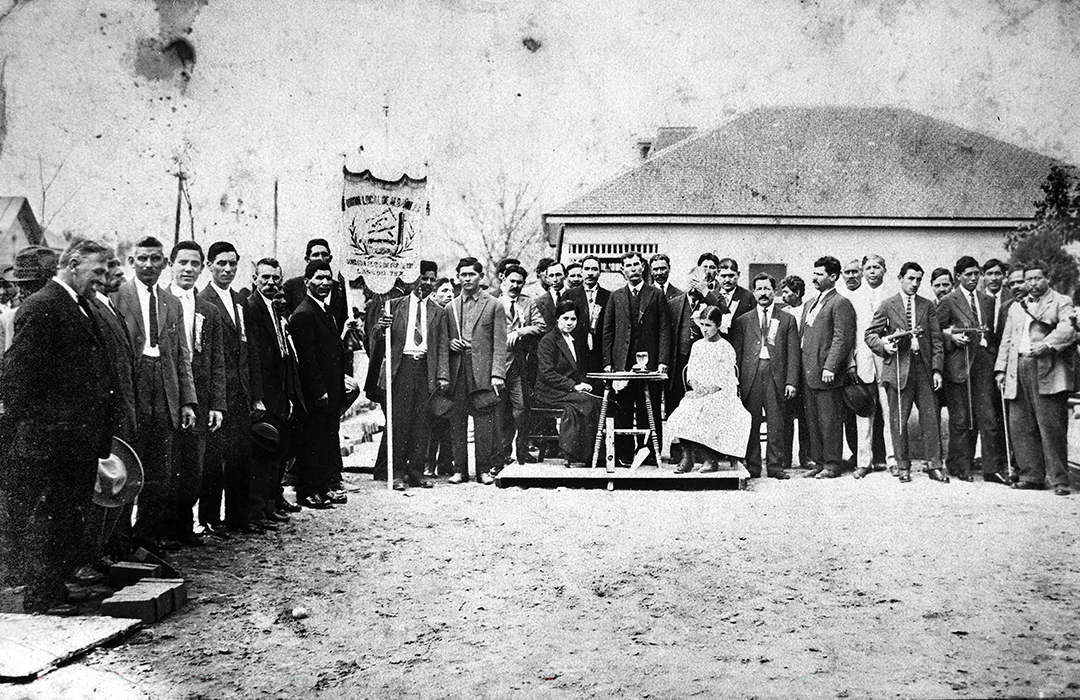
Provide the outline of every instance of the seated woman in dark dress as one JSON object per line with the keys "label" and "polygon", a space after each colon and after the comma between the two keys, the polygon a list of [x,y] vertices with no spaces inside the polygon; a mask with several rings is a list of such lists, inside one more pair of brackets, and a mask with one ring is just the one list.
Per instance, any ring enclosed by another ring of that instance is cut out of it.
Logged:
{"label": "seated woman in dark dress", "polygon": [[568,466],[584,466],[591,455],[592,442],[595,435],[599,410],[599,398],[591,394],[592,386],[584,381],[584,348],[577,346],[571,334],[578,322],[576,309],[572,301],[563,301],[556,308],[556,327],[550,330],[540,341],[537,349],[538,371],[535,393],[535,405],[544,408],[558,408],[563,410],[560,426],[559,446]]}

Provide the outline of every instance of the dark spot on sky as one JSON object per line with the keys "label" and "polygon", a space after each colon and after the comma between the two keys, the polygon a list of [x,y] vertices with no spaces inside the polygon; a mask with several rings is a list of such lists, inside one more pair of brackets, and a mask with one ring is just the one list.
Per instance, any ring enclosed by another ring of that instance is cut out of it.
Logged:
{"label": "dark spot on sky", "polygon": [[533,53],[534,53],[540,49],[543,43],[532,37],[525,37],[522,41],[523,46],[528,50]]}

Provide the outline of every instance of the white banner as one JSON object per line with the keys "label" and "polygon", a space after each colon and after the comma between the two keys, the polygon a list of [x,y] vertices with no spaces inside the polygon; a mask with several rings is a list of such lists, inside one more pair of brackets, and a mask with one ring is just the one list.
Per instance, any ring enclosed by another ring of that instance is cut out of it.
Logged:
{"label": "white banner", "polygon": [[342,197],[343,233],[346,253],[345,262],[350,278],[362,275],[368,288],[377,293],[387,293],[399,277],[405,282],[412,282],[419,277],[420,244],[428,211],[426,178],[416,179],[404,175],[396,181],[379,180],[367,170],[357,174],[345,168]]}

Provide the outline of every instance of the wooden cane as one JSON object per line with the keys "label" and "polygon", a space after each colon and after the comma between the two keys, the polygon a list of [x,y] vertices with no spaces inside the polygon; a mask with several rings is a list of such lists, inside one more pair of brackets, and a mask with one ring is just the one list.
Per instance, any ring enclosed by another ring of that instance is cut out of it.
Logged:
{"label": "wooden cane", "polygon": [[[384,330],[384,357],[386,392],[386,434],[387,456],[387,489],[393,492],[393,484],[394,446],[392,424],[392,377],[391,366],[392,362],[391,347],[391,326]],[[390,301],[388,297],[384,303],[384,315],[390,315]]]}
{"label": "wooden cane", "polygon": [[1005,441],[1007,467],[1007,471],[1010,483],[1014,483],[1016,475],[1015,470],[1011,456],[1011,446],[1009,434],[1009,419],[1006,401],[1003,388],[1000,392],[1003,415],[1003,422]]}

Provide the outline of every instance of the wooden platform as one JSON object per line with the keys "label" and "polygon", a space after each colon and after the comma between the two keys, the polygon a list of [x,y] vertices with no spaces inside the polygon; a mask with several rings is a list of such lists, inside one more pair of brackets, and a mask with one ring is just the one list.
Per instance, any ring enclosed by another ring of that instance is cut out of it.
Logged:
{"label": "wooden platform", "polygon": [[0,614],[0,681],[25,681],[41,676],[69,659],[108,641],[123,635],[140,626],[139,621],[101,616],[60,617],[41,615]]}
{"label": "wooden platform", "polygon": [[496,477],[496,485],[503,487],[516,486],[596,488],[621,488],[657,490],[680,489],[721,489],[736,490],[744,488],[750,475],[744,468],[706,473],[694,472],[686,474],[675,474],[673,466],[667,465],[656,467],[643,466],[637,469],[617,468],[612,473],[603,468],[568,468],[561,462],[551,462],[520,465],[515,463],[506,466]]}

